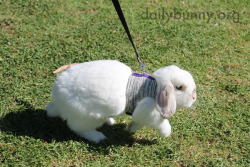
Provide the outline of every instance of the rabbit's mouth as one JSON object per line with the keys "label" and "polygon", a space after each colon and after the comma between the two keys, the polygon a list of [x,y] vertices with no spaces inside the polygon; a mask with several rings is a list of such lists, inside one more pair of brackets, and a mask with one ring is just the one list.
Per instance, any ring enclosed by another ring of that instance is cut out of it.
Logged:
{"label": "rabbit's mouth", "polygon": [[188,100],[188,102],[180,103],[178,105],[178,101],[177,104],[177,109],[188,108],[192,107],[193,104],[196,100],[196,98],[191,99],[193,100]]}
{"label": "rabbit's mouth", "polygon": [[188,104],[187,108],[193,107],[192,106],[195,102],[197,98],[195,97],[193,97],[191,102]]}
{"label": "rabbit's mouth", "polygon": [[197,96],[195,90],[192,94],[192,95],[188,100],[186,104],[188,104],[184,107],[189,108],[190,108],[197,99]]}

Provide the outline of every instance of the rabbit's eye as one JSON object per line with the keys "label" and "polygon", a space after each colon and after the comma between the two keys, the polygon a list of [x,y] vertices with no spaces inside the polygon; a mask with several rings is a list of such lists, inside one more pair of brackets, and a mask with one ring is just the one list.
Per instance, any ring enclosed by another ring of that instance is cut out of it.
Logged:
{"label": "rabbit's eye", "polygon": [[176,86],[177,91],[178,90],[182,90],[183,87],[181,86]]}

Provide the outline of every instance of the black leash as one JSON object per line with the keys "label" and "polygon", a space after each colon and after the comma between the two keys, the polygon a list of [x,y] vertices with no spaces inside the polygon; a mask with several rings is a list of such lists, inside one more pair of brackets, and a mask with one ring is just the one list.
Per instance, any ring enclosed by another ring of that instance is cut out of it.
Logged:
{"label": "black leash", "polygon": [[141,71],[144,73],[145,71],[145,67],[141,61],[138,53],[135,46],[132,38],[130,34],[130,32],[125,19],[122,11],[118,0],[112,0],[113,4],[120,19],[125,30],[132,45],[135,51],[137,57],[138,63],[139,61]]}

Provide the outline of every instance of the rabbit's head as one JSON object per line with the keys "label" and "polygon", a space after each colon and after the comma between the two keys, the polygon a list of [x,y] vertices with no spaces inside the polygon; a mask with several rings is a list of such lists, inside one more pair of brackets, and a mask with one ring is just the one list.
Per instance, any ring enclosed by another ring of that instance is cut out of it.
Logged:
{"label": "rabbit's head", "polygon": [[171,117],[175,112],[177,107],[178,108],[191,107],[194,102],[195,102],[197,98],[196,91],[196,86],[193,78],[191,74],[187,71],[183,70],[176,66],[172,65],[164,68],[158,69],[153,75],[155,78],[157,82],[158,87],[157,90],[158,92],[156,98],[157,108],[160,112],[163,117],[166,118]]}

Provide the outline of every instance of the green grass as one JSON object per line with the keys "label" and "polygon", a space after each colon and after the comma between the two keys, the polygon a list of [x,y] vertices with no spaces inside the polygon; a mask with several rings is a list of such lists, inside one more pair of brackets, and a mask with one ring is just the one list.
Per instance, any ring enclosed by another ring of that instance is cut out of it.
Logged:
{"label": "green grass", "polygon": [[[172,135],[168,138],[163,138],[154,130],[147,128],[140,130],[133,134],[126,133],[126,128],[131,119],[128,115],[117,119],[117,124],[112,127],[105,126],[100,129],[109,139],[99,144],[93,144],[77,136],[67,128],[66,123],[58,119],[46,117],[45,105],[52,100],[50,96],[52,85],[56,76],[51,73],[55,69],[70,62],[82,62],[103,59],[116,59],[132,67],[136,71],[140,71],[134,52],[112,5],[111,1],[97,0],[67,0],[63,1],[55,0],[0,0],[0,117],[0,166],[129,166],[249,166],[249,27],[249,4],[248,0],[225,1],[217,0],[206,2],[196,0],[182,1],[162,1],[158,0],[146,1],[120,0],[128,24],[135,43],[149,74],[161,67],[174,64],[191,72],[196,82],[198,91],[198,100],[191,109],[184,109],[179,111],[169,120],[172,127]],[[238,12],[240,17],[238,23],[231,18],[206,20],[200,19],[176,19],[172,17],[169,21],[162,19],[143,19],[141,15],[148,9],[152,13],[162,8],[170,12],[212,12],[217,13]]]}

